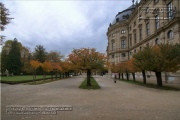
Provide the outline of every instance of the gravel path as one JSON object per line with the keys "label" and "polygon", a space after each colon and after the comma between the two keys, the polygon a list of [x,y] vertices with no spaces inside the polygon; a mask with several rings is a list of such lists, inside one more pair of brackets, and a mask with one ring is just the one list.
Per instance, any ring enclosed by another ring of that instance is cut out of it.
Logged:
{"label": "gravel path", "polygon": [[[1,84],[1,119],[4,120],[180,120],[180,92],[176,91],[171,91],[161,90],[130,84],[124,82],[118,81],[115,84],[112,79],[104,77],[98,76],[94,76],[97,81],[101,87],[101,89],[95,90],[87,90],[79,89],[78,87],[83,80],[84,80],[85,75],[75,77],[53,82],[40,85],[25,85],[21,84],[17,85],[13,85]],[[28,105],[30,106],[35,105],[48,105],[46,106],[55,105],[59,106],[62,105],[68,105],[73,106],[73,111],[58,111],[56,115],[6,115],[6,105]]]}

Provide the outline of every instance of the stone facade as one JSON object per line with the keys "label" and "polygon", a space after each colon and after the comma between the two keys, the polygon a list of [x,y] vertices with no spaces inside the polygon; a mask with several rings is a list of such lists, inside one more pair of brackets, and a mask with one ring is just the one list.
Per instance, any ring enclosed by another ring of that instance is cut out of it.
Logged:
{"label": "stone facade", "polygon": [[108,41],[107,51],[108,61],[113,64],[117,64],[117,63],[125,61],[131,58],[133,54],[140,50],[144,48],[145,46],[158,44],[163,43],[180,43],[180,1],[178,0],[141,0],[140,2],[135,5],[134,4],[125,10],[117,14],[113,22],[109,25],[107,33]]}

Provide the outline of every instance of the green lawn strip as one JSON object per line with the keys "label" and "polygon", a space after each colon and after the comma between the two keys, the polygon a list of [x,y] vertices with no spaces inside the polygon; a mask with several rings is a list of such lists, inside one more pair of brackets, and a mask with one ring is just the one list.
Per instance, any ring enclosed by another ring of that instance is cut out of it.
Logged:
{"label": "green lawn strip", "polygon": [[147,83],[145,84],[141,82],[137,81],[133,82],[135,81],[130,80],[128,81],[124,79],[118,79],[118,80],[129,83],[138,85],[147,87],[152,88],[164,90],[169,90],[176,91],[180,91],[180,89],[178,88],[167,86],[163,86],[161,87],[151,83]]}
{"label": "green lawn strip", "polygon": [[91,86],[86,86],[87,82],[87,78],[83,81],[79,87],[79,88],[84,89],[100,89],[101,88],[93,77],[91,77]]}
{"label": "green lawn strip", "polygon": [[[0,83],[1,81],[1,83],[14,84],[25,83],[29,82],[33,82],[34,80],[33,81],[33,76],[31,75],[32,76],[26,75],[28,76],[10,76],[6,77],[8,76],[4,77],[1,77]],[[44,80],[44,76],[42,75],[37,75],[36,78],[35,82],[36,81],[43,81]],[[51,79],[51,76],[49,75],[47,75],[45,79],[45,80],[50,79]],[[55,80],[54,76],[53,77]]]}

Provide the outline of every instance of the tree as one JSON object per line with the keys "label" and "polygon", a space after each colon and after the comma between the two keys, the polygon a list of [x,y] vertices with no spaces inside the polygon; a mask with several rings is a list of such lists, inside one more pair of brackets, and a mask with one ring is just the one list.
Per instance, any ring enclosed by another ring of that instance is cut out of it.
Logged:
{"label": "tree", "polygon": [[12,43],[9,53],[7,56],[7,57],[6,61],[7,59],[6,66],[10,73],[16,74],[20,74],[21,70],[21,65],[22,67],[21,60],[21,56],[19,44],[16,38],[15,38]]}
{"label": "tree", "polygon": [[[9,15],[10,15],[9,10],[5,7],[3,3],[0,2],[0,11],[1,19],[0,17],[1,22],[0,27],[1,31],[4,31],[6,25],[9,24],[11,19],[12,19],[14,18],[10,18]],[[2,46],[3,40],[5,36],[0,35],[0,43]]]}
{"label": "tree", "polygon": [[44,73],[44,80],[46,77],[46,72],[49,72],[53,70],[51,63],[52,62],[46,61],[45,62],[41,64],[42,69],[43,67]]}
{"label": "tree", "polygon": [[[37,45],[35,48],[34,57],[33,55],[34,59],[34,60],[38,60],[39,62],[44,63],[46,61],[47,53],[45,49],[42,45]],[[43,70],[41,66],[39,66],[39,68],[37,70],[37,74],[43,74],[44,71]]]}
{"label": "tree", "polygon": [[139,66],[140,62],[142,67],[146,70],[155,72],[156,77],[158,86],[162,86],[162,81],[161,72],[165,71],[166,72],[175,72],[180,69],[179,52],[179,45],[165,44],[159,44],[161,45],[156,45],[152,47],[148,47],[144,48],[144,50],[140,52],[133,56],[135,60],[135,65]]}
{"label": "tree", "polygon": [[41,63],[37,60],[31,60],[30,63],[32,68],[33,68],[34,72],[33,76],[34,74],[33,78],[35,81],[36,77],[36,71],[39,66],[41,66]]}
{"label": "tree", "polygon": [[78,49],[74,49],[70,55],[69,53],[69,58],[68,58],[71,63],[75,65],[77,69],[86,70],[87,72],[87,86],[91,86],[90,75],[91,77],[91,70],[95,69],[99,69],[103,67],[104,65],[104,54],[97,52],[96,49],[92,48],[91,49],[87,48],[82,48]]}
{"label": "tree", "polygon": [[63,57],[63,56],[60,52],[54,51],[49,51],[51,52],[47,53],[46,59],[47,61],[56,62],[60,62]]}
{"label": "tree", "polygon": [[126,61],[127,71],[131,73],[132,73],[133,79],[134,82],[135,80],[135,73],[137,70],[134,64],[133,63],[134,59],[132,57],[130,60]]}
{"label": "tree", "polygon": [[12,40],[8,40],[8,42],[7,40],[2,48],[1,59],[1,70],[3,74],[6,70],[7,68],[7,57],[11,48],[13,40],[12,42]]}
{"label": "tree", "polygon": [[21,51],[21,56],[22,68],[22,72],[26,73],[30,72],[30,66],[31,54],[29,48],[22,46]]}
{"label": "tree", "polygon": [[34,58],[36,60],[37,60],[42,63],[46,61],[47,52],[46,52],[45,48],[41,45],[37,45],[35,49]]}

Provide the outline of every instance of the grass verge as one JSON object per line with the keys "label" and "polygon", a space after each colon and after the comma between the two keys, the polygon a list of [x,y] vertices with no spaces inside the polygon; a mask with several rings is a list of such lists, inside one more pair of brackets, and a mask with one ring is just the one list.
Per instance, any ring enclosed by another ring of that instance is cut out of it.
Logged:
{"label": "grass verge", "polygon": [[169,90],[176,91],[180,91],[180,89],[178,88],[167,86],[161,86],[161,87],[151,83],[147,83],[145,84],[141,82],[137,81],[133,82],[135,81],[130,80],[128,81],[124,79],[118,79],[118,80],[129,83],[138,85],[147,87],[152,88],[164,90]]}
{"label": "grass verge", "polygon": [[34,85],[32,84],[36,85],[34,84],[43,84],[48,82],[52,82],[56,80],[60,80],[60,78],[55,79],[55,78],[54,76],[52,81],[51,78],[50,74],[49,76],[48,74],[44,80],[44,76],[42,75],[36,75],[36,79],[34,83],[33,76],[31,75],[26,75],[24,76],[7,76],[9,77],[5,76],[1,77],[1,78],[0,82],[2,83],[11,84],[15,84],[26,83]]}
{"label": "grass verge", "polygon": [[84,89],[100,89],[101,88],[93,77],[91,77],[91,86],[86,86],[87,80],[87,78],[83,81],[79,87],[79,88]]}

